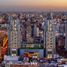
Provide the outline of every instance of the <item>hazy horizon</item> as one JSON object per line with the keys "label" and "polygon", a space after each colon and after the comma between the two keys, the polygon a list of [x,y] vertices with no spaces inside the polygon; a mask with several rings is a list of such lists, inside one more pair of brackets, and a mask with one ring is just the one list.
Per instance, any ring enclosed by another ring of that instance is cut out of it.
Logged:
{"label": "hazy horizon", "polygon": [[66,10],[67,12],[67,0],[49,0],[51,1],[47,0],[0,0],[0,10],[18,10],[16,9],[25,10]]}

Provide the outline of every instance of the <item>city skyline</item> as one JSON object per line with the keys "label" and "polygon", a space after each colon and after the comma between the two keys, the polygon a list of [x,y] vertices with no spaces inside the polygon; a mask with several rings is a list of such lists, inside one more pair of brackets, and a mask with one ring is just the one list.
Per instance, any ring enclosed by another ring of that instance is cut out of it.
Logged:
{"label": "city skyline", "polygon": [[47,9],[46,10],[54,9],[52,10],[67,10],[67,0],[49,0],[51,1],[47,0],[0,0],[0,10],[3,9],[15,9],[13,10],[18,9],[32,9],[32,10],[36,9],[37,10],[38,9],[43,10]]}

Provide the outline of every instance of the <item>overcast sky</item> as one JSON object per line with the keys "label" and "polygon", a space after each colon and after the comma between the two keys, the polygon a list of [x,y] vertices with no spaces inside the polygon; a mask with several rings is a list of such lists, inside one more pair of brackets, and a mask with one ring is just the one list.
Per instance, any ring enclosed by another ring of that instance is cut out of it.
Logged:
{"label": "overcast sky", "polygon": [[33,8],[38,9],[36,8],[41,9],[67,9],[67,0],[0,0],[0,8],[31,8],[32,9]]}

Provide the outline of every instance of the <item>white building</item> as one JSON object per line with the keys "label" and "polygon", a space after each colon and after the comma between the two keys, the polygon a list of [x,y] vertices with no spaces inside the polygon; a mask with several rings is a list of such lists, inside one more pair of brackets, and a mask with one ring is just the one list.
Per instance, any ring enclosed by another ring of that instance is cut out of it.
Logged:
{"label": "white building", "polygon": [[17,49],[20,48],[21,44],[21,35],[20,24],[20,20],[18,18],[10,17],[9,18],[9,33],[8,31],[9,37],[8,36],[9,40],[8,38],[9,42],[10,54],[12,55],[17,55]]}
{"label": "white building", "polygon": [[55,53],[55,37],[54,24],[54,20],[52,19],[48,19],[47,21],[47,25],[46,38],[46,50],[47,58],[53,58],[53,57]]}

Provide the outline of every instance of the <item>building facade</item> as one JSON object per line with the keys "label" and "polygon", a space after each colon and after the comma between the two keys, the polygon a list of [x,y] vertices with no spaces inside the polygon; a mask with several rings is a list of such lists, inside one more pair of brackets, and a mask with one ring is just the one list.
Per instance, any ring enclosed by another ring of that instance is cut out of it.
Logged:
{"label": "building facade", "polygon": [[9,27],[8,32],[8,38],[9,42],[10,54],[13,55],[17,55],[17,51],[19,47],[20,49],[21,43],[21,35],[20,24],[20,20],[17,18],[11,16],[10,18],[9,16],[9,25],[8,29]]}
{"label": "building facade", "polygon": [[65,20],[65,50],[67,50],[67,20]]}
{"label": "building facade", "polygon": [[53,25],[54,21],[51,19],[49,20],[48,20],[47,24],[48,28],[47,26],[46,37],[46,50],[47,58],[52,58],[54,56],[55,52],[55,36],[54,27],[54,23]]}

